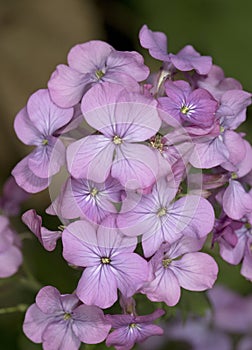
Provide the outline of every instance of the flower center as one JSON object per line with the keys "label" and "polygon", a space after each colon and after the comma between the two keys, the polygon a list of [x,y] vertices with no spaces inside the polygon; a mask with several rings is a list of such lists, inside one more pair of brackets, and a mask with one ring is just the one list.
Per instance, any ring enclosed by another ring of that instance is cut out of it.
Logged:
{"label": "flower center", "polygon": [[43,139],[45,140],[42,140],[42,145],[44,146],[48,144],[48,140],[47,139]]}
{"label": "flower center", "polygon": [[106,74],[101,70],[97,70],[95,71],[95,75],[97,79],[98,80],[99,80]]}
{"label": "flower center", "polygon": [[158,134],[156,136],[151,139],[150,140],[150,145],[154,148],[160,151],[161,154],[163,152],[163,148],[164,144],[162,142],[162,135]]}
{"label": "flower center", "polygon": [[234,172],[232,172],[231,177],[231,179],[237,179],[238,177],[238,175]]}
{"label": "flower center", "polygon": [[113,138],[113,140],[114,144],[119,145],[122,143],[122,139],[118,136],[116,134]]}
{"label": "flower center", "polygon": [[168,258],[166,258],[162,260],[162,264],[164,268],[168,268],[168,267],[172,261],[172,259]]}
{"label": "flower center", "polygon": [[167,214],[167,208],[163,207],[162,207],[156,212],[158,213],[156,213],[158,217],[161,217]]}
{"label": "flower center", "polygon": [[64,320],[66,321],[70,319],[72,317],[70,313],[65,313],[63,317]]}
{"label": "flower center", "polygon": [[102,264],[110,264],[111,260],[110,258],[106,257],[102,257],[101,260]]}
{"label": "flower center", "polygon": [[[250,230],[252,227],[250,223],[248,222],[247,221],[244,225],[247,230]],[[252,233],[252,232],[251,231],[251,233]]]}
{"label": "flower center", "polygon": [[136,323],[132,323],[128,326],[131,328],[136,328],[137,326],[137,324]]}
{"label": "flower center", "polygon": [[95,187],[91,189],[90,194],[91,196],[95,197],[98,193],[99,192],[97,188],[95,188]]}
{"label": "flower center", "polygon": [[191,109],[187,106],[185,105],[181,107],[180,112],[185,115],[188,114],[188,113],[190,110]]}

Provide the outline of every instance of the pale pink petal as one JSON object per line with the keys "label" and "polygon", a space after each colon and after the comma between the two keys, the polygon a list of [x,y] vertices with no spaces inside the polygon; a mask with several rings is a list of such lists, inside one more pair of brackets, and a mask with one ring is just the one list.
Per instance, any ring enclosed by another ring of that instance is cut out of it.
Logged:
{"label": "pale pink petal", "polygon": [[109,174],[112,162],[115,146],[111,140],[107,138],[102,135],[92,135],[86,137],[71,144],[67,149],[67,159],[68,169],[72,176],[78,178],[86,178],[94,181],[95,182],[104,182]]}
{"label": "pale pink petal", "polygon": [[241,275],[242,275],[247,279],[251,281],[252,281],[252,245],[252,241],[250,237],[247,242],[247,250],[245,253],[244,258],[242,264],[241,271]]}
{"label": "pale pink petal", "polygon": [[235,180],[230,179],[229,184],[229,185],[226,189],[223,196],[223,208],[227,215],[231,218],[235,220],[239,220],[240,219],[245,215],[251,212],[252,208],[252,197],[251,197],[248,192],[247,194],[240,182]]}
{"label": "pale pink petal", "polygon": [[223,136],[224,143],[228,150],[229,154],[227,161],[221,164],[225,169],[232,171],[236,171],[239,166],[239,163],[242,162],[246,155],[246,146],[244,141],[240,134],[230,130],[226,130]]}
{"label": "pale pink petal", "polygon": [[40,310],[44,313],[49,315],[52,314],[59,312],[63,312],[63,308],[61,300],[61,296],[58,290],[54,287],[50,286],[46,286],[41,289],[38,293],[36,297],[36,304]]}
{"label": "pale pink petal", "polygon": [[157,59],[164,61],[169,61],[169,56],[167,52],[167,38],[165,34],[161,32],[154,32],[149,29],[147,25],[143,25],[139,33],[139,37],[141,46],[148,49],[151,56]]}
{"label": "pale pink petal", "polygon": [[26,191],[30,193],[37,193],[43,190],[49,186],[51,179],[45,178],[41,178],[35,175],[29,168],[28,163],[29,155],[23,159],[16,165],[12,171],[12,175],[13,175],[15,179],[17,184]]}
{"label": "pale pink petal", "polygon": [[102,308],[107,308],[111,306],[116,302],[117,298],[117,282],[115,277],[116,271],[109,265],[104,265],[100,264],[99,266],[89,267],[85,269],[80,280],[79,281],[76,293],[80,300],[84,303],[88,305],[94,305],[98,306]]}
{"label": "pale pink petal", "polygon": [[73,310],[73,316],[74,320],[73,329],[74,332],[81,341],[87,344],[95,344],[104,341],[107,336],[111,326],[105,319],[102,310],[95,306],[81,305]]}
{"label": "pale pink petal", "polygon": [[215,217],[213,208],[211,204],[205,199],[199,196],[188,195],[180,199],[173,204],[168,209],[168,216],[167,220],[165,224],[170,226],[172,230],[172,224],[173,226],[173,231],[176,233],[182,233],[192,237],[201,238],[205,237],[212,229],[214,224]]}
{"label": "pale pink petal", "polygon": [[63,250],[63,255],[66,260],[72,264],[79,266],[93,266],[97,265],[100,261],[98,245],[96,235],[95,227],[86,221],[80,220],[72,223],[64,230],[62,234]]}
{"label": "pale pink petal", "polygon": [[148,77],[149,73],[149,68],[144,65],[144,61],[142,56],[138,52],[134,51],[129,52],[123,51],[125,52],[117,51],[112,51],[107,60],[108,71],[106,77],[106,79],[111,72],[118,73],[122,73],[132,76],[135,80],[139,81],[143,81]]}
{"label": "pale pink petal", "polygon": [[96,69],[101,70],[105,64],[107,58],[113,50],[112,46],[111,46],[105,42],[97,40],[93,40],[82,44],[75,45],[70,51],[68,55],[68,62],[71,68],[73,68],[81,73],[88,73],[95,72]]}
{"label": "pale pink petal", "polygon": [[224,241],[222,240],[220,243],[220,254],[223,259],[229,263],[233,265],[236,265],[240,263],[244,256],[245,251],[247,243],[247,239],[245,230],[243,228],[238,231],[240,232],[239,237],[237,244],[233,247],[228,244]]}
{"label": "pale pink petal", "polygon": [[218,267],[214,259],[209,255],[204,253],[198,252],[190,253],[184,255],[181,259],[177,260],[173,260],[170,267],[178,279],[180,286],[188,290],[195,291],[202,291],[211,288],[216,280],[218,272]]}
{"label": "pale pink petal", "polygon": [[28,101],[27,106],[27,112],[32,123],[33,122],[37,130],[44,136],[48,135],[52,135],[57,130],[68,123],[71,119],[73,115],[73,108],[66,108],[62,109],[53,103],[50,97],[48,89],[41,89],[32,94]]}
{"label": "pale pink petal", "polygon": [[205,141],[201,143],[196,143],[191,157],[190,158],[190,162],[194,167],[199,168],[211,168],[216,166],[228,160],[229,152],[220,135],[219,137],[214,138]]}
{"label": "pale pink petal", "polygon": [[65,162],[65,147],[61,140],[55,137],[51,137],[46,145],[42,145],[36,148],[29,156],[28,161],[28,165],[33,174],[37,176],[43,178],[49,178],[59,172],[60,168]]}
{"label": "pale pink petal", "polygon": [[161,266],[155,274],[155,279],[144,287],[143,291],[151,301],[159,302],[161,301],[165,302],[169,306],[173,306],[177,304],[180,298],[180,286],[177,278],[175,274],[168,268],[166,269]]}
{"label": "pale pink petal", "polygon": [[145,188],[151,186],[155,182],[158,169],[158,165],[157,158],[155,155],[147,146],[139,144],[138,145],[134,144],[123,144],[116,148],[116,156],[113,163],[111,171],[111,175],[116,178],[120,181],[122,185],[129,189]]}
{"label": "pale pink petal", "polygon": [[0,252],[0,278],[5,278],[10,276],[16,273],[18,270],[22,262],[23,258],[22,259],[22,254],[18,248],[14,246],[11,246],[10,248],[2,252]]}
{"label": "pale pink petal", "polygon": [[40,131],[36,128],[36,124],[31,121],[27,112],[27,108],[25,107],[17,114],[14,123],[14,128],[16,133],[18,137],[24,144],[29,145],[37,145],[40,139],[41,135]]}
{"label": "pale pink petal", "polygon": [[33,304],[27,309],[23,326],[23,330],[25,335],[35,343],[42,343],[43,339],[42,338],[44,332],[48,324],[48,323],[52,322],[54,317],[53,316],[44,314],[37,306],[36,304]]}
{"label": "pale pink petal", "polygon": [[148,277],[148,271],[149,273],[147,261],[137,254],[135,253],[121,253],[116,256],[114,256],[111,265],[115,268],[116,272],[117,284],[118,288],[124,296],[129,297],[135,294],[137,290],[143,286],[144,282],[146,282]]}
{"label": "pale pink petal", "polygon": [[48,83],[48,87],[52,100],[59,106],[63,108],[68,108],[73,106],[80,102],[85,92],[91,87],[89,75],[80,73],[73,69],[65,65],[62,64],[57,66],[56,71],[53,72]]}
{"label": "pale pink petal", "polygon": [[80,346],[80,341],[74,333],[73,334],[71,323],[64,320],[62,315],[62,320],[57,322],[53,322],[49,323],[42,337],[43,341],[43,349],[46,350],[78,350]]}

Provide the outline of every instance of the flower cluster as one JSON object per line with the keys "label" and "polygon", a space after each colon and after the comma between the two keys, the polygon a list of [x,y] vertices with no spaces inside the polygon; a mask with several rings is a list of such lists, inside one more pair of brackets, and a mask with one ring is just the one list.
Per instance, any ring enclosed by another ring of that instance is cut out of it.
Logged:
{"label": "flower cluster", "polygon": [[[37,193],[47,188],[63,165],[66,169],[67,177],[46,212],[59,217],[63,224],[62,228],[51,231],[42,226],[42,218],[32,209],[23,214],[22,220],[36,236],[47,251],[54,250],[58,238],[62,240],[64,258],[69,265],[80,267],[83,271],[74,293],[63,295],[53,286],[46,286],[39,291],[35,303],[27,310],[23,330],[33,342],[42,343],[45,350],[60,349],[77,350],[81,343],[94,344],[105,340],[107,346],[113,346],[118,350],[129,350],[137,343],[142,342],[152,335],[161,335],[164,330],[152,322],[165,313],[160,309],[142,317],[136,314],[134,295],[143,293],[149,301],[162,302],[170,307],[179,303],[182,288],[191,291],[204,291],[212,288],[217,278],[218,267],[213,257],[201,250],[213,229],[213,244],[218,241],[222,258],[232,264],[242,263],[241,274],[252,281],[252,240],[251,235],[252,213],[252,150],[244,135],[236,130],[246,119],[246,109],[251,103],[251,94],[243,90],[239,82],[234,79],[225,77],[221,68],[212,64],[211,57],[201,55],[189,44],[176,54],[167,53],[167,39],[164,33],[151,31],[144,24],[139,35],[141,45],[148,50],[150,55],[161,62],[160,72],[151,74],[139,52],[119,52],[103,41],[93,41],[75,46],[69,52],[67,65],[59,64],[48,82],[48,88],[37,91],[29,99],[26,107],[17,114],[14,125],[17,136],[24,143],[35,147],[32,152],[17,164],[12,172],[18,185],[30,193]],[[122,308],[122,314],[104,314],[102,309],[108,309],[119,300]],[[8,249],[1,235],[0,248],[0,260],[4,249]]]}

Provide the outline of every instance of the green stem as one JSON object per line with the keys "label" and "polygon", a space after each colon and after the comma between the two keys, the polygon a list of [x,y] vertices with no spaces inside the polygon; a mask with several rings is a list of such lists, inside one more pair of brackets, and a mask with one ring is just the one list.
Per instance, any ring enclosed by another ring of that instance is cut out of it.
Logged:
{"label": "green stem", "polygon": [[23,268],[23,270],[27,278],[23,277],[20,278],[20,282],[25,286],[32,290],[37,292],[38,290],[42,288],[42,286],[36,279],[33,275],[26,261],[24,261],[22,266]]}
{"label": "green stem", "polygon": [[3,314],[5,314],[17,312],[25,312],[27,310],[28,306],[29,305],[23,304],[18,304],[18,305],[11,307],[4,308],[0,308],[0,315]]}

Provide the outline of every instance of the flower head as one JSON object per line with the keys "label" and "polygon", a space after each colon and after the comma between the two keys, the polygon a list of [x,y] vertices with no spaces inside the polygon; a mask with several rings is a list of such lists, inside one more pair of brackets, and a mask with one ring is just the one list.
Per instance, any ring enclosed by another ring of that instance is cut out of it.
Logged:
{"label": "flower head", "polygon": [[106,315],[106,319],[112,324],[113,332],[109,334],[106,340],[106,346],[114,346],[118,350],[128,350],[132,349],[135,343],[140,343],[144,341],[148,338],[152,336],[159,335],[163,335],[163,329],[159,326],[153,324],[153,321],[160,317],[164,315],[164,310],[158,309],[151,314],[145,316],[125,315]]}
{"label": "flower head", "polygon": [[129,238],[122,235],[115,225],[115,218],[111,215],[103,221],[97,229],[86,221],[77,221],[69,225],[63,232],[62,238],[63,242],[63,256],[69,262],[77,266],[85,267],[81,278],[79,281],[76,293],[83,302],[89,305],[96,305],[100,307],[105,308],[112,306],[117,301],[117,288],[127,297],[132,296],[143,284],[148,278],[148,268],[146,260],[133,252],[136,246],[136,239]]}
{"label": "flower head", "polygon": [[62,107],[70,107],[75,105],[80,102],[84,94],[91,88],[97,84],[102,84],[108,82],[119,84],[130,89],[138,89],[138,82],[146,79],[149,73],[148,67],[144,65],[142,56],[136,52],[123,52],[117,51],[107,43],[93,40],[87,43],[74,46],[70,51],[68,55],[68,60],[69,66],[63,65],[59,65],[56,70],[52,75],[48,85],[50,93],[54,102]]}
{"label": "flower head", "polygon": [[31,305],[26,312],[23,328],[25,335],[36,343],[43,343],[43,349],[48,350],[75,350],[79,349],[81,342],[89,344],[94,344],[102,342],[106,337],[111,327],[109,323],[105,319],[102,311],[98,307],[81,304],[78,298],[73,294],[60,295],[59,291],[55,288],[51,286],[46,286],[39,291],[36,298],[36,303]]}

